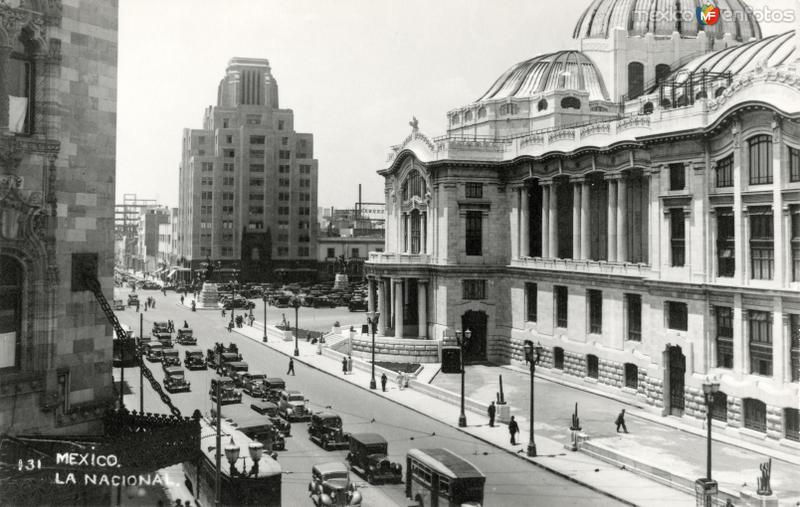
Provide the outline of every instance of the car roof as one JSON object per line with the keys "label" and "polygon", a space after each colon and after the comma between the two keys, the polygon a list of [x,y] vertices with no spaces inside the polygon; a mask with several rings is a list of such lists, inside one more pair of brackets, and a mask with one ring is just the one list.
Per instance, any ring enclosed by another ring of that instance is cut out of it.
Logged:
{"label": "car roof", "polygon": [[147,343],[148,346],[162,346],[161,342],[156,340],[153,340]]}
{"label": "car roof", "polygon": [[269,377],[265,379],[265,380],[270,383],[276,383],[281,382],[285,384],[285,383],[284,379],[277,377]]}
{"label": "car roof", "polygon": [[224,352],[223,351],[222,356],[227,357],[237,357],[238,359],[238,353],[236,352]]}
{"label": "car roof", "polygon": [[171,348],[164,348],[163,351],[165,354],[168,353],[173,353],[173,352],[177,354],[179,352],[177,349]]}
{"label": "car roof", "polygon": [[318,412],[314,414],[313,415],[322,419],[330,419],[335,418],[340,419],[340,416],[337,414],[332,412],[322,411],[323,412]]}
{"label": "car roof", "polygon": [[178,366],[169,366],[164,368],[164,370],[168,373],[179,373],[177,372],[183,373],[183,368]]}
{"label": "car roof", "polygon": [[235,361],[227,363],[230,366],[249,366],[247,362],[241,361]]}
{"label": "car roof", "polygon": [[184,332],[188,331],[191,332],[192,330],[192,328],[187,328],[183,327],[185,328],[178,328],[179,333],[180,332],[182,331]]}
{"label": "car roof", "polygon": [[446,475],[452,478],[485,478],[485,475],[471,463],[465,459],[449,450],[444,448],[433,448],[431,449],[411,449],[407,452],[410,457],[418,459],[422,461],[438,472]]}
{"label": "car roof", "polygon": [[325,475],[329,473],[338,472],[344,472],[349,473],[347,466],[344,462],[327,462],[323,463],[314,464],[313,468],[321,474]]}
{"label": "car roof", "polygon": [[227,381],[232,382],[232,379],[228,376],[222,376],[218,378],[220,379],[212,379],[212,381],[219,380],[220,382],[224,382]]}
{"label": "car roof", "polygon": [[350,437],[351,440],[355,440],[365,445],[384,444],[388,444],[387,440],[379,434],[375,433],[358,433],[356,434],[351,434]]}
{"label": "car roof", "polygon": [[190,349],[185,349],[185,352],[188,353],[198,353],[203,354],[203,352],[201,349],[197,348],[188,348]]}
{"label": "car roof", "polygon": [[251,403],[251,407],[256,406],[260,408],[277,408],[277,406],[275,403],[264,401],[253,401],[255,402]]}
{"label": "car roof", "polygon": [[266,376],[266,374],[262,372],[257,372],[246,372],[245,375],[252,376]]}

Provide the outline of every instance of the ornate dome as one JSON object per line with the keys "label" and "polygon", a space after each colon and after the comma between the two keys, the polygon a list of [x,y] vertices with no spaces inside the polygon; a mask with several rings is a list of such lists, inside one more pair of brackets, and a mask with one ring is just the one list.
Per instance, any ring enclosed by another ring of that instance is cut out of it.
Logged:
{"label": "ornate dome", "polygon": [[714,3],[720,10],[720,20],[713,25],[700,25],[696,15],[696,8],[701,4],[696,0],[676,0],[672,1],[654,0],[594,0],[579,19],[573,34],[573,38],[607,38],[612,28],[619,27],[626,29],[629,36],[642,36],[649,33],[659,36],[670,36],[675,30],[683,37],[695,37],[699,31],[705,31],[709,37],[720,39],[728,32],[738,41],[747,41],[751,38],[761,39],[761,31],[757,21],[750,8],[740,0],[718,0]]}
{"label": "ornate dome", "polygon": [[762,61],[766,62],[766,67],[774,67],[794,60],[796,50],[795,31],[791,30],[784,33],[767,37],[761,40],[734,46],[695,58],[674,72],[671,76],[679,80],[679,75],[689,72],[705,71],[715,73],[730,72],[735,75],[753,70]]}
{"label": "ornate dome", "polygon": [[601,74],[593,62],[584,54],[578,51],[567,50],[538,56],[526,61],[516,64],[499,77],[484,95],[476,101],[481,101],[511,97],[528,97],[558,89],[577,90],[588,91],[591,100],[609,100],[609,96],[604,85]]}

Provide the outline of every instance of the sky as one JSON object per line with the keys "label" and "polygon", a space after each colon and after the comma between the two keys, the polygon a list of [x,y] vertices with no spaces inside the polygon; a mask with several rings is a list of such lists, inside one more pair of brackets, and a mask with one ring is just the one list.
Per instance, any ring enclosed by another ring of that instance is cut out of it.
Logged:
{"label": "sky", "polygon": [[[470,103],[482,95],[503,72],[516,63],[550,51],[576,48],[571,36],[575,24],[590,0],[355,0],[119,0],[119,26],[117,157],[117,199],[127,192],[177,207],[182,129],[201,127],[204,108],[216,104],[217,86],[233,56],[267,58],[279,87],[280,107],[294,110],[296,131],[313,134],[319,169],[318,206],[352,207],[361,182],[364,202],[383,202],[383,178],[375,173],[383,167],[389,147],[400,143],[411,130],[408,123],[415,115],[421,132],[431,137],[445,134],[447,111]],[[755,9],[765,6],[775,9],[795,9],[799,0],[749,0]],[[764,36],[792,29],[793,24],[761,21]]]}

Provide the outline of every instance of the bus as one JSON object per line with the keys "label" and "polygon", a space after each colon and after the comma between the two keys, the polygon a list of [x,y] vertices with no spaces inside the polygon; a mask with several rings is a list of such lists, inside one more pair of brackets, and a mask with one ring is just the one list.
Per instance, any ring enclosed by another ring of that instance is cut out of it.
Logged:
{"label": "bus", "polygon": [[406,496],[414,501],[418,507],[458,507],[464,505],[477,507],[482,505],[484,493],[485,475],[471,463],[448,449],[435,448],[433,449],[410,449],[407,454],[406,473]]}
{"label": "bus", "polygon": [[128,340],[123,342],[114,333],[113,340],[113,367],[131,367],[137,365],[136,339],[134,338],[132,327],[126,324],[120,324],[127,335]]}
{"label": "bus", "polygon": [[[248,448],[250,444],[255,442],[229,422],[223,419],[220,426],[223,447],[220,464],[221,488],[220,497],[222,505],[248,506],[253,505],[272,507],[281,507],[281,488],[282,466],[265,451],[258,461],[257,475],[252,473],[254,463],[249,453]],[[196,461],[183,462],[183,468],[186,485],[200,505],[213,505],[215,500],[216,452],[216,428],[205,419],[201,419],[201,457]],[[226,458],[225,448],[231,445],[231,440],[239,449],[239,457],[236,463],[236,472],[232,473],[230,464]]]}

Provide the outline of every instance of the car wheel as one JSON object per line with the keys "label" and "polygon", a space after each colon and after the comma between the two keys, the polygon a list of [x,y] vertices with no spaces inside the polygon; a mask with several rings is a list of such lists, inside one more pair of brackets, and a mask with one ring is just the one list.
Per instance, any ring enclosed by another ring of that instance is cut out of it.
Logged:
{"label": "car wheel", "polygon": [[371,471],[367,475],[367,479],[368,483],[373,484],[374,484],[375,480],[374,475]]}

